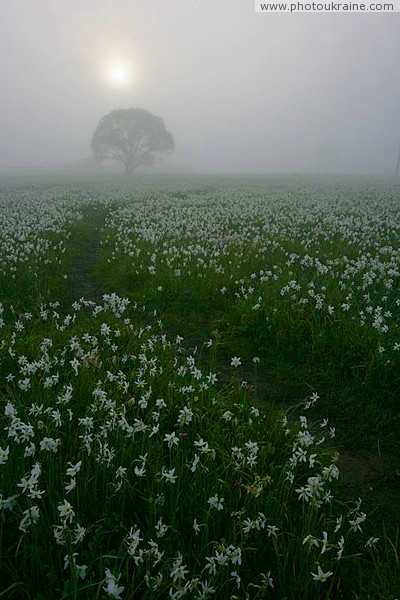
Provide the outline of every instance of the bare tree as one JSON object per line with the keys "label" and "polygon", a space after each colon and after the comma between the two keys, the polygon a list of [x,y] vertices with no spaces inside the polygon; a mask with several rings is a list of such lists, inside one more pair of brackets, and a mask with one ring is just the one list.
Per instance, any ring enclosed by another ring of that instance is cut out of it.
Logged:
{"label": "bare tree", "polygon": [[101,119],[93,135],[91,142],[91,148],[95,159],[100,161],[108,159],[116,160],[124,165],[126,174],[132,174],[135,169],[140,166],[153,164],[158,156],[173,152],[175,148],[173,137],[166,129],[162,119],[143,109],[136,108],[113,110]]}

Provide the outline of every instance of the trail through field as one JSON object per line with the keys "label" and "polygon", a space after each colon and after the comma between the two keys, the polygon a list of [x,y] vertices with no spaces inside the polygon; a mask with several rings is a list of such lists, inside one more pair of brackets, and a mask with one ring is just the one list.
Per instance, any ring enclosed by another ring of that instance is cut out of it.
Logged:
{"label": "trail through field", "polygon": [[78,300],[83,297],[86,299],[96,301],[100,300],[104,292],[102,288],[102,283],[96,275],[96,265],[99,260],[101,252],[101,247],[102,229],[104,225],[106,214],[106,209],[98,205],[88,209],[84,214],[82,221],[77,224],[72,233],[70,243],[74,253],[71,263],[70,275],[71,291],[73,300]]}
{"label": "trail through field", "polygon": [[[146,306],[149,311],[155,310],[162,320],[163,329],[172,338],[180,334],[184,339],[183,344],[190,353],[198,351],[203,358],[207,353],[203,346],[208,339],[218,337],[215,358],[216,362],[215,369],[221,384],[229,385],[233,375],[230,363],[232,356],[239,356],[244,360],[239,372],[244,386],[253,396],[254,403],[264,409],[269,403],[284,410],[294,405],[300,405],[303,398],[299,393],[299,378],[294,364],[280,362],[280,374],[274,363],[265,359],[266,349],[261,341],[253,338],[252,332],[236,322],[233,326],[215,299],[199,295],[198,290],[189,288],[163,295],[155,294],[153,279],[138,276],[129,261],[122,255],[112,268],[107,258],[107,249],[100,243],[105,239],[104,228],[108,209],[101,205],[94,205],[83,211],[83,219],[73,227],[69,244],[71,252],[67,297],[63,298],[70,303],[83,298],[99,302],[104,293],[114,292]],[[400,523],[395,508],[399,499],[398,461],[389,449],[385,449],[384,455],[362,444],[359,449],[348,432],[347,420],[337,418],[337,414],[329,414],[337,431],[336,446],[340,453],[339,465],[342,475],[341,489],[343,497],[361,496],[368,512],[374,513],[379,523],[384,519],[387,532],[394,537]],[[320,410],[314,418],[326,416],[330,402],[321,400]],[[252,360],[253,356],[264,356],[263,364],[257,370]],[[350,430],[354,433],[354,423]]]}

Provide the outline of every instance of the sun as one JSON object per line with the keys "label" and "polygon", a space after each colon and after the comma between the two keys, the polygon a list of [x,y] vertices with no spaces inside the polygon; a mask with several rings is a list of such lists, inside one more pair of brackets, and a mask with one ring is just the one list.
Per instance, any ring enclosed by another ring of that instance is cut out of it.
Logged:
{"label": "sun", "polygon": [[113,60],[108,63],[105,70],[105,78],[107,83],[111,86],[117,88],[124,88],[129,86],[133,81],[133,72],[131,64],[127,61],[119,60]]}

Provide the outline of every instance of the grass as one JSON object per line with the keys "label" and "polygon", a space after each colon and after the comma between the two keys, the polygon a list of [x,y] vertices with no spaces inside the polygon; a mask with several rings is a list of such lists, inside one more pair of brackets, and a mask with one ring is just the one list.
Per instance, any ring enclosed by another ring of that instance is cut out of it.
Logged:
{"label": "grass", "polygon": [[[393,192],[380,184],[365,184],[366,207],[353,200],[351,184],[338,184],[333,192],[317,183],[304,190],[301,183],[288,213],[281,212],[286,190],[225,182],[223,186],[166,182],[152,185],[62,188],[61,198],[50,189],[47,201],[27,210],[27,229],[41,215],[53,215],[50,226],[27,236],[39,249],[33,262],[26,252],[26,240],[12,239],[15,262],[3,261],[1,283],[3,305],[0,366],[3,433],[0,444],[3,480],[0,521],[2,593],[11,598],[181,598],[395,598],[400,588],[397,551],[399,471],[398,422],[398,306],[396,294],[398,231],[391,215]],[[339,188],[342,202],[332,206],[328,196]],[[23,203],[16,187],[9,190],[10,200]],[[9,268],[19,260],[17,272]]]}

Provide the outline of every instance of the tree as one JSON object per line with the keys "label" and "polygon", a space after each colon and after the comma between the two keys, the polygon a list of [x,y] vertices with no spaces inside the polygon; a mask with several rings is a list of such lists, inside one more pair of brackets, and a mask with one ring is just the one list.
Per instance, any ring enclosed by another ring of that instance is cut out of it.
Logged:
{"label": "tree", "polygon": [[91,142],[91,148],[95,159],[100,161],[108,159],[116,160],[124,165],[126,174],[131,174],[139,166],[153,164],[158,156],[173,152],[175,148],[173,137],[166,129],[162,119],[143,109],[136,108],[113,110],[101,119],[93,135]]}

